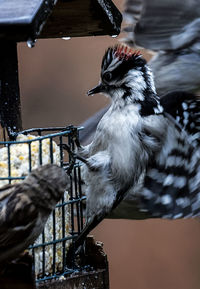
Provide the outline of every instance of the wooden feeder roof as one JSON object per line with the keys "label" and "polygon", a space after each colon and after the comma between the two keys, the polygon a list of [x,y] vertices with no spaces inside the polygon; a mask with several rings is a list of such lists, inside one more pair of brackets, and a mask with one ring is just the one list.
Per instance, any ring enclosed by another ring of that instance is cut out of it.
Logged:
{"label": "wooden feeder roof", "polygon": [[122,19],[121,13],[120,13],[111,0],[30,0],[0,0],[0,38],[8,39],[18,41],[24,41],[41,37],[44,38],[53,38],[82,36],[99,35],[118,35],[120,32],[120,27]]}

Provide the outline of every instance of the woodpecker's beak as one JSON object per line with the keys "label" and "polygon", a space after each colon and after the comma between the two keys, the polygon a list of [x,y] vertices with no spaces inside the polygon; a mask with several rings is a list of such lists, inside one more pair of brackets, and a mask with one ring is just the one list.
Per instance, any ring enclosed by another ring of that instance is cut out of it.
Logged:
{"label": "woodpecker's beak", "polygon": [[105,89],[103,84],[101,83],[95,87],[87,92],[87,95],[92,95],[98,93],[104,92]]}

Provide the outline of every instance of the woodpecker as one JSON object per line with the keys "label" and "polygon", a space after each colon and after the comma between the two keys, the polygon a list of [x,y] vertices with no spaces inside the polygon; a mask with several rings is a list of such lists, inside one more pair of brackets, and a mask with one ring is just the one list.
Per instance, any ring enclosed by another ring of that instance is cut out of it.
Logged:
{"label": "woodpecker", "polygon": [[123,44],[108,48],[103,58],[101,69],[101,80],[99,85],[89,91],[89,95],[101,92],[111,97],[111,105],[98,124],[93,140],[89,145],[79,148],[78,153],[81,158],[85,159],[83,169],[83,178],[86,184],[86,226],[75,242],[75,246],[79,247],[86,235],[121,202],[126,195],[132,194],[137,202],[139,211],[146,212],[153,217],[173,218],[195,216],[199,213],[191,208],[200,206],[197,193],[199,185],[198,176],[198,170],[200,159],[199,151],[189,135],[182,128],[169,114],[165,112],[155,89],[153,77],[151,71],[139,52],[135,52]]}

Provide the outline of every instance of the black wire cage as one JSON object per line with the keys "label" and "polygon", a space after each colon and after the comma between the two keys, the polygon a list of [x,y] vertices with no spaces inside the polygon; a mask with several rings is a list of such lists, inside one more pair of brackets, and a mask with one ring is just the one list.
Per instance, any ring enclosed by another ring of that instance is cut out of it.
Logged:
{"label": "black wire cage", "polygon": [[11,184],[21,181],[34,169],[41,165],[49,163],[55,163],[63,168],[67,171],[70,167],[72,170],[70,177],[70,183],[69,190],[65,192],[61,201],[57,204],[55,209],[48,219],[43,232],[32,246],[29,247],[29,251],[33,256],[35,272],[36,282],[59,278],[73,272],[73,269],[66,268],[66,254],[70,244],[80,233],[83,228],[84,219],[83,218],[83,200],[86,198],[82,195],[81,186],[81,171],[79,162],[73,163],[70,156],[67,151],[63,149],[65,143],[70,147],[72,151],[75,149],[74,134],[75,130],[77,138],[80,128],[72,126],[66,127],[34,128],[19,132],[14,141],[10,141],[0,142],[0,185]]}

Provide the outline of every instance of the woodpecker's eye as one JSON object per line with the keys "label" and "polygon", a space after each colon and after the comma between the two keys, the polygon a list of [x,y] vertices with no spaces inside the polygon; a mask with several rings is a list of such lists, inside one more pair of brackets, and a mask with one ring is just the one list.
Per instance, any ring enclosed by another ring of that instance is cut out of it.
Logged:
{"label": "woodpecker's eye", "polygon": [[103,79],[107,82],[109,82],[112,78],[112,73],[111,72],[107,72],[103,75]]}

